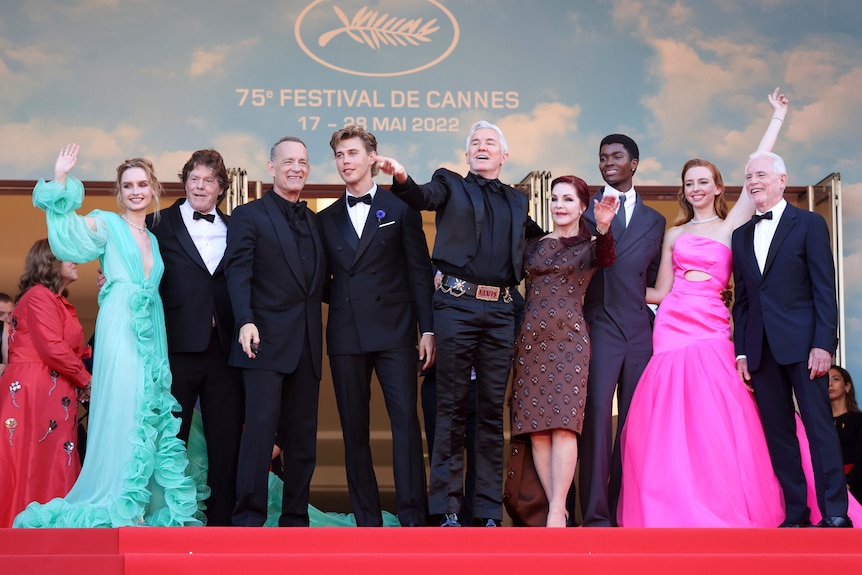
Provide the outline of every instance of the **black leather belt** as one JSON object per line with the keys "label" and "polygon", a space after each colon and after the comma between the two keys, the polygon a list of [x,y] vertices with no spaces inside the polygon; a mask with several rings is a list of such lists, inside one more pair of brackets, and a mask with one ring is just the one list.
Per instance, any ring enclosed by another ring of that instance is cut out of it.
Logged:
{"label": "black leather belt", "polygon": [[472,283],[462,279],[447,275],[443,275],[440,285],[437,289],[454,297],[459,297],[467,295],[483,301],[497,301],[501,300],[505,303],[513,302],[510,291],[510,287],[504,287]]}

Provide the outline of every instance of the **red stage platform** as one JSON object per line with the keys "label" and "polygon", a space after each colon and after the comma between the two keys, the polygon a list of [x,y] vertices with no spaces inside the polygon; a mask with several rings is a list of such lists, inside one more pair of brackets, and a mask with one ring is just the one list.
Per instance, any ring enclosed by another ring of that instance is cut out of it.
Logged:
{"label": "red stage platform", "polygon": [[157,574],[210,575],[226,573],[246,575],[264,572],[342,574],[423,573],[567,573],[677,573],[696,574],[847,573],[862,569],[862,531],[826,529],[781,530],[681,529],[595,529],[465,528],[461,529],[341,528],[143,528],[48,530],[0,529],[0,571],[3,575],[34,574]]}

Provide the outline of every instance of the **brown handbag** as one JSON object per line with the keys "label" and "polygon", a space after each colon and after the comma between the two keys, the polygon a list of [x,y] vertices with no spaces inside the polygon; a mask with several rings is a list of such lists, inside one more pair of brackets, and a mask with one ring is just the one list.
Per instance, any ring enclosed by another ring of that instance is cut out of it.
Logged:
{"label": "brown handbag", "polygon": [[546,526],[549,503],[533,463],[530,435],[521,435],[512,438],[510,442],[503,496],[504,505],[515,526],[525,526],[542,527]]}

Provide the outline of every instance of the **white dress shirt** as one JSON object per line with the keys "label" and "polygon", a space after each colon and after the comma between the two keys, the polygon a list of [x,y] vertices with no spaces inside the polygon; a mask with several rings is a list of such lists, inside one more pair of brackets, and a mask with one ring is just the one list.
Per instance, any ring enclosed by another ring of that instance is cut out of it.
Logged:
{"label": "white dress shirt", "polygon": [[[763,219],[756,223],[753,238],[753,244],[755,256],[761,273],[763,272],[770,246],[779,222],[787,205],[786,200],[782,198],[779,203],[770,210],[772,213],[772,219]],[[762,215],[759,211],[756,215]]]}
{"label": "white dress shirt", "polygon": [[[633,187],[625,193],[625,198],[626,228],[629,224],[636,205],[636,192],[634,187]],[[607,195],[619,198],[621,192],[609,185],[605,185],[604,189],[603,196]],[[616,211],[619,212],[619,206]]]}
{"label": "white dress shirt", "polygon": [[[363,202],[358,202],[352,207],[349,205],[347,197],[350,192],[345,192],[344,202],[346,202],[348,214],[358,237],[361,238],[369,213],[372,206]],[[375,182],[369,192],[371,194],[372,202],[377,190],[377,186]],[[365,194],[360,194],[361,196]]]}
{"label": "white dress shirt", "polygon": [[180,211],[185,225],[209,272],[213,274],[223,257],[226,247],[227,226],[214,209],[210,212],[215,215],[215,220],[211,223],[204,219],[195,220],[193,216],[194,211],[187,201],[180,205]]}

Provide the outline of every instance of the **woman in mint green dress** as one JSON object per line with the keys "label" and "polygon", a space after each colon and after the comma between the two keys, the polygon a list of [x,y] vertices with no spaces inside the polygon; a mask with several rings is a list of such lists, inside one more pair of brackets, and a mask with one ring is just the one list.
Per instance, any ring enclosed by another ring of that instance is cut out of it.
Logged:
{"label": "woman in mint green dress", "polygon": [[80,263],[98,258],[106,281],[100,290],[86,457],[80,475],[68,495],[42,504],[32,503],[14,519],[14,527],[114,527],[135,525],[174,526],[203,524],[199,502],[206,498],[206,487],[197,487],[191,475],[184,444],[176,438],[180,422],[171,412],[179,405],[170,393],[171,379],[168,362],[163,306],[157,289],[164,270],[156,239],[144,226],[147,211],[162,191],[150,162],[140,158],[126,161],[117,168],[117,198],[120,214],[96,210],[84,217],[75,214],[84,199],[82,182],[67,175],[77,161],[78,145],[69,145],[61,151],[55,166],[55,178],[52,182],[38,181],[33,193],[33,204],[46,212],[50,246],[58,259]]}

